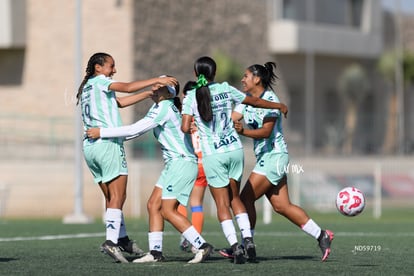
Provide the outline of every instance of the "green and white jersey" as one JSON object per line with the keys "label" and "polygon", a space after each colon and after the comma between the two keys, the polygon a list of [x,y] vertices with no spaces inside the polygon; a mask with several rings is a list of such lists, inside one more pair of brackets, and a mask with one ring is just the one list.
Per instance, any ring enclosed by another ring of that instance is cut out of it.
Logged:
{"label": "green and white jersey", "polygon": [[[276,109],[266,109],[253,107],[248,105],[240,104],[234,110],[234,111],[242,114],[245,122],[251,129],[258,129],[263,127],[263,122],[265,118],[271,117],[277,119],[272,132],[269,138],[254,139],[254,149],[256,157],[257,157],[266,152],[274,151],[280,153],[288,153],[286,142],[285,144],[282,127],[282,118],[280,110]],[[278,98],[273,91],[267,90],[269,91],[264,91],[260,97],[261,99],[269,101],[278,103],[280,102]]]}
{"label": "green and white jersey", "polygon": [[211,155],[217,153],[224,153],[242,148],[242,144],[238,134],[235,130],[233,124],[231,117],[232,111],[234,106],[243,102],[246,96],[244,93],[231,86],[226,82],[221,83],[212,83],[208,86],[210,90],[211,98],[211,105],[213,113],[213,117],[212,121],[208,122],[203,121],[198,111],[196,96],[196,89],[189,91],[183,101],[183,107],[182,114],[185,114],[193,116],[199,132],[200,140],[200,144],[203,156]]}
{"label": "green and white jersey", "polygon": [[[84,130],[95,127],[101,128],[112,127],[117,127],[122,125],[121,117],[116,100],[115,91],[109,89],[109,85],[115,81],[110,78],[103,75],[99,75],[89,79],[84,86],[81,98],[81,105]],[[84,143],[85,144],[96,142],[85,138]]]}
{"label": "green and white jersey", "polygon": [[126,139],[131,139],[139,136],[152,129],[155,136],[161,145],[164,161],[167,162],[173,159],[182,158],[196,162],[197,160],[193,147],[190,134],[186,134],[181,131],[181,116],[179,111],[174,104],[174,100],[170,99],[168,100],[164,100],[152,106],[144,118],[131,125],[114,128],[101,128],[100,134],[102,138],[117,137],[126,137]]}

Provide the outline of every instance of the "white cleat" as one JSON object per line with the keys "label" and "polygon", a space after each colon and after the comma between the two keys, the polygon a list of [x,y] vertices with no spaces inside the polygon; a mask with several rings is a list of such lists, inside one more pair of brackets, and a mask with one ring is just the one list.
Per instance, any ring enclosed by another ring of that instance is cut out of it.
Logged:
{"label": "white cleat", "polygon": [[209,244],[207,242],[204,247],[203,245],[203,248],[200,248],[195,255],[194,258],[187,262],[190,264],[200,263],[206,260],[210,255],[214,247]]}
{"label": "white cleat", "polygon": [[147,263],[160,262],[164,260],[164,256],[160,255],[160,257],[156,257],[150,253],[148,253],[143,256],[143,257],[133,260],[133,263]]}

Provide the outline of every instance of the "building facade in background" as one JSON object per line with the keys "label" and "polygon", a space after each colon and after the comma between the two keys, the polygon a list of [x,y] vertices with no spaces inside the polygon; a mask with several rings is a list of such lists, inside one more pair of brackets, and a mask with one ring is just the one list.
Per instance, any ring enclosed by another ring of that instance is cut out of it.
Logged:
{"label": "building facade in background", "polygon": [[[378,62],[385,49],[395,46],[392,17],[383,11],[380,1],[368,0],[267,0],[261,5],[247,1],[230,0],[226,1],[180,0],[173,4],[166,0],[153,1],[149,0],[136,1],[107,0],[103,1],[82,1],[82,23],[83,66],[91,54],[97,51],[107,51],[116,58],[118,72],[115,78],[123,81],[148,78],[162,74],[175,75],[182,84],[193,77],[193,62],[200,55],[225,56],[234,61],[242,72],[249,65],[273,60],[277,62],[279,79],[276,89],[283,101],[288,103],[290,108],[289,118],[285,123],[291,150],[300,155],[319,154],[327,155],[346,154],[358,155],[382,153],[390,89],[377,70]],[[71,2],[64,8],[53,2],[41,4],[27,0],[1,0],[0,57],[0,88],[5,105],[2,109],[0,121],[4,126],[3,139],[10,143],[20,140],[35,143],[39,141],[46,145],[50,143],[59,151],[65,155],[73,137],[60,134],[65,130],[73,131],[74,97],[77,87],[74,82],[75,48],[75,17],[66,15],[75,12],[75,4]],[[346,93],[341,93],[339,83],[349,67],[356,64],[362,67],[369,86],[357,102],[353,134],[346,133],[348,116]],[[146,114],[150,101],[125,112],[125,123],[131,122]],[[408,127],[403,139],[406,145],[414,144],[414,135]],[[6,156],[21,156],[19,152],[0,145]],[[409,109],[405,109],[405,125],[410,126],[412,116]],[[411,20],[409,16],[403,22],[403,30],[409,30]],[[344,152],[343,146],[351,142],[351,150]],[[231,83],[239,87],[241,77]],[[138,141],[134,146],[139,151],[142,147]],[[153,146],[153,139],[147,138],[149,145]],[[409,47],[413,44],[409,40],[405,45]]]}
{"label": "building facade in background", "polygon": [[[222,57],[232,61],[242,71],[254,63],[277,62],[279,80],[275,88],[280,97],[289,107],[288,119],[284,121],[291,156],[300,157],[324,156],[333,158],[345,155],[359,156],[382,154],[389,96],[391,90],[377,71],[377,63],[384,50],[393,47],[393,32],[384,27],[383,20],[394,19],[383,11],[380,2],[375,0],[268,0],[264,1],[232,0],[221,1],[191,0],[83,0],[82,5],[82,31],[81,36],[83,73],[89,56],[98,51],[106,51],[114,57],[118,71],[114,78],[120,81],[129,81],[167,74],[176,76],[183,86],[186,81],[194,78],[193,63],[199,56],[210,55],[220,61],[219,66],[223,66]],[[8,196],[6,216],[25,216],[29,210],[43,216],[58,216],[71,212],[74,176],[75,96],[78,85],[75,81],[76,10],[74,1],[22,0],[0,0],[0,90],[2,101],[0,115],[0,185]],[[127,202],[126,214],[140,215],[156,177],[145,172],[159,170],[149,170],[133,160],[130,169],[130,183],[141,185],[129,185],[130,198]],[[130,159],[152,157],[155,164],[161,162],[157,143],[151,134],[128,143]],[[102,200],[85,165],[84,172],[86,213],[101,215]],[[142,117],[153,103],[149,100],[121,111],[125,125]],[[356,80],[361,84],[369,84],[356,92],[344,84],[348,84],[356,67]],[[405,108],[405,124],[410,125],[414,117],[412,110]],[[412,144],[414,133],[407,129],[404,139],[407,144]],[[408,30],[413,23],[409,17],[404,17],[404,30]],[[230,81],[237,88],[240,84],[241,76]],[[247,163],[253,161],[253,154],[247,154]],[[407,92],[406,106],[413,100]]]}

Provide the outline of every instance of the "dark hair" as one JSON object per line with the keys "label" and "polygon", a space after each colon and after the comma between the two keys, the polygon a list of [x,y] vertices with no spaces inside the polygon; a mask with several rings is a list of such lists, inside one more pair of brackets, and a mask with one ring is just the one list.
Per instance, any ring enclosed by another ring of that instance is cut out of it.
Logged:
{"label": "dark hair", "polygon": [[[203,86],[196,88],[196,98],[198,107],[198,111],[201,117],[204,121],[209,122],[213,119],[213,115],[211,105],[211,99],[210,90],[208,85]],[[194,65],[194,70],[197,77],[204,75],[208,82],[213,82],[215,77],[216,71],[216,63],[211,57],[205,56],[197,59]]]}
{"label": "dark hair", "polygon": [[181,101],[178,95],[180,90],[180,86],[178,82],[177,83],[174,87],[176,92],[176,95],[173,100],[174,100],[174,104],[181,113],[182,105]]}
{"label": "dark hair", "polygon": [[250,66],[247,68],[254,76],[258,76],[260,79],[262,84],[265,89],[273,89],[271,85],[278,79],[277,75],[274,73],[273,69],[276,69],[276,64],[273,62],[267,62],[263,65],[255,64]]}
{"label": "dark hair", "polygon": [[184,86],[182,90],[184,96],[186,96],[188,91],[192,90],[196,86],[197,82],[193,81],[188,81]]}
{"label": "dark hair", "polygon": [[77,101],[77,105],[79,104],[84,85],[85,85],[89,78],[95,74],[95,65],[97,64],[103,66],[105,62],[108,57],[112,57],[109,54],[101,52],[92,55],[89,60],[87,64],[86,70],[86,74],[78,89],[77,96],[76,94]]}

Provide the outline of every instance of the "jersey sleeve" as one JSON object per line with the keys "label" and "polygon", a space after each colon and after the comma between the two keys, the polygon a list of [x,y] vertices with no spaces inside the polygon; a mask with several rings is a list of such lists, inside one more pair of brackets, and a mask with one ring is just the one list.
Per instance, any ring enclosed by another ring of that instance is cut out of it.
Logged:
{"label": "jersey sleeve", "polygon": [[230,85],[229,86],[229,90],[231,93],[234,104],[237,105],[241,104],[245,99],[246,98],[246,94],[240,91],[234,87]]}
{"label": "jersey sleeve", "polygon": [[280,115],[280,111],[276,109],[274,110],[270,110],[266,111],[266,114],[265,112],[264,118],[278,118]]}
{"label": "jersey sleeve", "polygon": [[234,111],[235,112],[239,112],[237,113],[243,114],[244,112],[244,108],[245,110],[246,105],[242,104],[239,104],[235,106]]}
{"label": "jersey sleeve", "polygon": [[195,89],[194,92],[190,91],[187,94],[184,98],[183,100],[182,111],[181,113],[184,115],[194,115],[193,108],[193,101],[195,101]]}
{"label": "jersey sleeve", "polygon": [[116,81],[108,77],[103,76],[105,75],[100,75],[99,82],[100,85],[106,89],[103,89],[103,92],[107,93],[109,92],[113,92],[113,91],[109,89],[109,87],[112,83],[116,82]]}
{"label": "jersey sleeve", "polygon": [[[279,109],[264,109],[265,113],[264,118],[266,117],[279,118],[281,113]],[[267,91],[264,99],[271,102],[280,103],[280,101],[276,95],[272,92]]]}
{"label": "jersey sleeve", "polygon": [[127,140],[138,137],[139,136],[154,128],[158,125],[155,121],[150,118],[146,117],[144,117],[144,118],[140,120],[133,124],[125,126],[113,128],[101,128],[100,134],[102,139],[103,138],[127,137]]}

